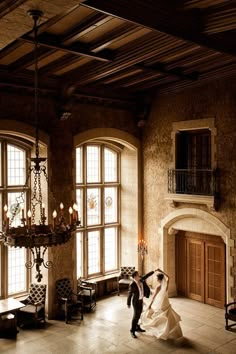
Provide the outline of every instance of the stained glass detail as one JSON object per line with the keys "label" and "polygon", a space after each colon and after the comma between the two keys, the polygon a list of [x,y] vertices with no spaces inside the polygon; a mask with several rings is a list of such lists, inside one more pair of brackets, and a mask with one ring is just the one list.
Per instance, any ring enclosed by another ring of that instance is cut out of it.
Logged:
{"label": "stained glass detail", "polygon": [[88,226],[101,224],[100,223],[100,219],[101,215],[100,210],[100,189],[98,188],[91,188],[87,189],[87,224]]}

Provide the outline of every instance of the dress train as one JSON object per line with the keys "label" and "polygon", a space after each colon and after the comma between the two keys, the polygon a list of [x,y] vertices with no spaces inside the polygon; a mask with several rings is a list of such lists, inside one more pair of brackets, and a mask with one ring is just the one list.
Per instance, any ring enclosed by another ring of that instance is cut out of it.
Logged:
{"label": "dress train", "polygon": [[167,284],[165,278],[163,278],[160,291],[155,298],[150,310],[148,307],[144,311],[141,316],[141,320],[142,328],[146,330],[146,334],[148,334],[164,340],[169,339],[176,339],[182,337],[182,331],[179,322],[181,321],[181,317],[175,312],[171,305],[169,301],[167,288]]}

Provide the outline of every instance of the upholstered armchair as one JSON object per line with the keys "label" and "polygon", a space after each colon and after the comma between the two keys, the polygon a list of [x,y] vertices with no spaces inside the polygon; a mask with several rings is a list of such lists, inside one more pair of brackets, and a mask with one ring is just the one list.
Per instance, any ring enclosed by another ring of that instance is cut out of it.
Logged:
{"label": "upholstered armchair", "polygon": [[78,292],[78,293],[80,297],[83,304],[83,310],[89,312],[95,309],[96,305],[96,283],[90,282],[80,278],[77,280]]}
{"label": "upholstered armchair", "polygon": [[35,326],[37,326],[39,322],[43,321],[45,324],[45,309],[46,291],[46,287],[48,287],[44,284],[31,284],[30,287],[28,296],[23,300],[20,301],[26,305],[26,306],[19,309],[17,316],[17,320],[20,327],[21,326],[29,324],[33,322]]}
{"label": "upholstered armchair", "polygon": [[[226,322],[225,329],[228,330],[232,327],[236,325],[236,302],[230,302],[232,303],[225,304],[225,318]],[[229,320],[233,322],[229,326]]]}
{"label": "upholstered armchair", "polygon": [[57,298],[59,306],[59,310],[64,314],[65,321],[67,324],[69,320],[77,319],[82,320],[83,320],[83,306],[82,302],[77,293],[74,293],[71,284],[71,282],[69,278],[64,278],[56,281],[56,290]]}
{"label": "upholstered armchair", "polygon": [[121,288],[128,288],[130,283],[132,282],[132,274],[135,270],[135,267],[131,266],[121,266],[119,275],[117,279],[117,283],[118,295],[120,295]]}

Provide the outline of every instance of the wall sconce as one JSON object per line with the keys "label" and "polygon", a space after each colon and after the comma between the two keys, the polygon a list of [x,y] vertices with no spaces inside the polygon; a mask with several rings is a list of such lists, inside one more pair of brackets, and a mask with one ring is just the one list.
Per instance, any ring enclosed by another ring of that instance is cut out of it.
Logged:
{"label": "wall sconce", "polygon": [[148,249],[147,244],[145,240],[141,239],[140,241],[139,239],[138,246],[138,253],[140,254],[142,263],[142,276],[144,273],[144,256],[148,254]]}

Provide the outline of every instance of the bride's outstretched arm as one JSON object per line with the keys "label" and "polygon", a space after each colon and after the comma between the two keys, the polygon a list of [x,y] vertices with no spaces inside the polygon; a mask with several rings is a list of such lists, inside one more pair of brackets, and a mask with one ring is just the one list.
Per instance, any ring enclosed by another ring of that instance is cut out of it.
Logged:
{"label": "bride's outstretched arm", "polygon": [[166,276],[167,280],[167,288],[166,288],[168,291],[169,281],[169,275],[162,270],[158,268],[158,271]]}
{"label": "bride's outstretched arm", "polygon": [[154,295],[153,293],[152,299],[149,305],[149,307],[150,309],[152,305],[157,294],[159,293],[160,289],[160,285],[158,285],[155,290]]}
{"label": "bride's outstretched arm", "polygon": [[159,272],[164,274],[168,279],[169,277],[169,275],[159,268],[156,270],[159,271]]}

